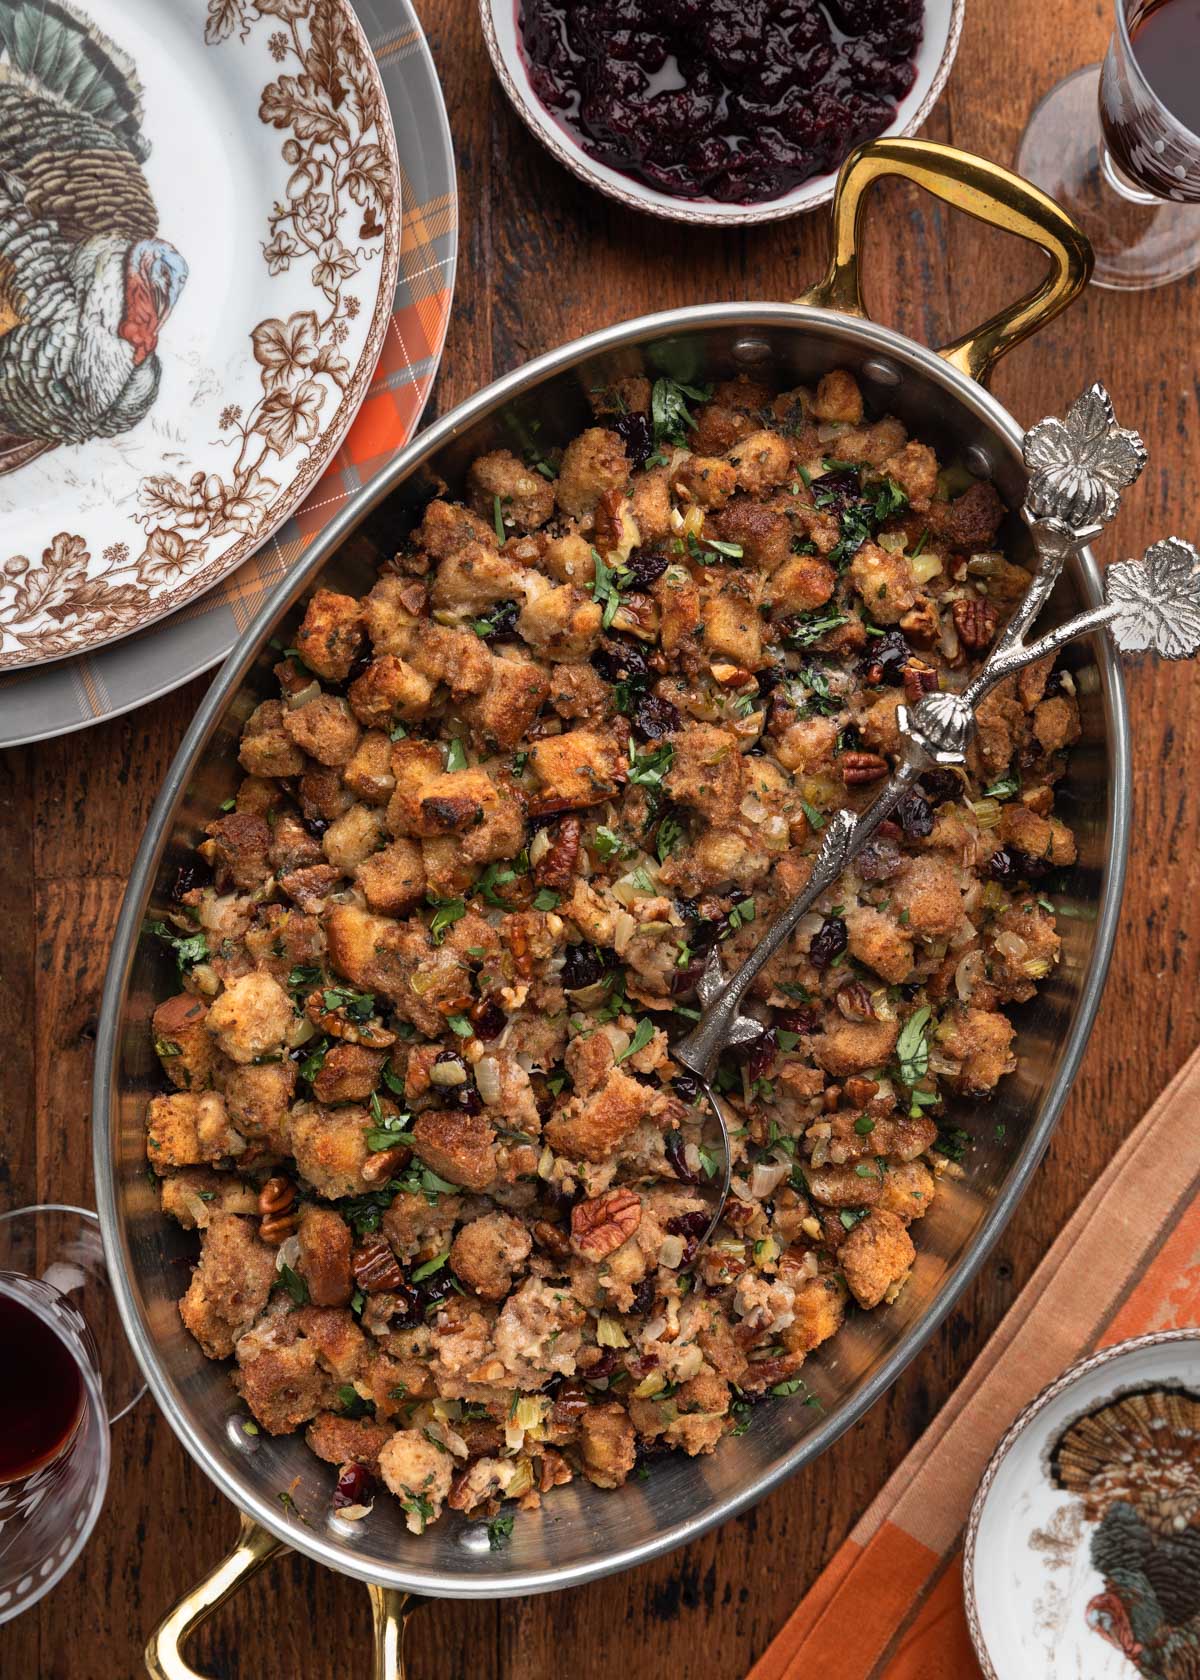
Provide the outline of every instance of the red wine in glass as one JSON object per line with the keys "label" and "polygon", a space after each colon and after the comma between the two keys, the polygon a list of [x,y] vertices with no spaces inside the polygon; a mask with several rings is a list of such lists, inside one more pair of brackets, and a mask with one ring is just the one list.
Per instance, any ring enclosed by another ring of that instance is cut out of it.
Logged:
{"label": "red wine in glass", "polygon": [[54,1461],[74,1436],[83,1414],[84,1392],[78,1364],[58,1334],[29,1307],[5,1295],[0,1295],[0,1408],[0,1486],[21,1480]]}
{"label": "red wine in glass", "polygon": [[1035,108],[1018,149],[1017,168],[1074,217],[1093,244],[1095,285],[1135,291],[1168,284],[1200,268],[1200,0],[1113,0],[1114,30],[1102,65],[1083,66],[1050,89]]}
{"label": "red wine in glass", "polygon": [[1117,30],[1101,78],[1100,113],[1106,143],[1116,165],[1140,187],[1157,198],[1187,203],[1200,201],[1200,0],[1137,0],[1127,9],[1125,31]]}

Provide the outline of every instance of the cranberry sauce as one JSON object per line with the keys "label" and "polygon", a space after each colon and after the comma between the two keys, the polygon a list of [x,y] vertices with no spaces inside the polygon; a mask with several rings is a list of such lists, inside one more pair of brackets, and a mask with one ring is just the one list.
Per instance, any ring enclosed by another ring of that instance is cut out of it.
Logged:
{"label": "cranberry sauce", "polygon": [[653,0],[517,0],[519,32],[535,92],[593,157],[670,195],[748,204],[778,198],[809,177],[834,170],[854,145],[885,130],[916,77],[914,58],[922,38],[925,0]]}

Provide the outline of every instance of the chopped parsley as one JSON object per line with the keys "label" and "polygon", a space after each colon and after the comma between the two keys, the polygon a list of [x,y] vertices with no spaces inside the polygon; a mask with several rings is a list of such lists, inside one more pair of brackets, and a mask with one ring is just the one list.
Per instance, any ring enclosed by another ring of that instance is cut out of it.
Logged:
{"label": "chopped parsley", "polygon": [[931,1008],[927,1004],[913,1013],[904,1024],[897,1041],[896,1054],[901,1082],[911,1088],[928,1072],[929,1048],[926,1030],[931,1017]]}
{"label": "chopped parsley", "polygon": [[308,1301],[309,1297],[307,1285],[304,1279],[285,1263],[279,1267],[280,1280],[296,1306],[303,1306]]}
{"label": "chopped parsley", "polygon": [[460,738],[456,737],[449,741],[447,745],[446,768],[447,772],[463,771],[468,767],[465,752]]}
{"label": "chopped parsley", "polygon": [[668,813],[661,821],[658,828],[655,845],[656,853],[660,863],[665,862],[675,850],[683,836],[683,825],[675,815]]}
{"label": "chopped parsley", "polygon": [[664,376],[654,381],[651,400],[651,420],[655,444],[668,442],[674,445],[684,445],[688,431],[695,429],[696,423],[687,405],[689,400],[699,403],[707,402],[712,394],[712,386],[696,387]]}
{"label": "chopped parsley", "polygon": [[615,1059],[619,1063],[635,1055],[650,1044],[656,1031],[653,1022],[644,1016],[638,1023],[628,1046]]}
{"label": "chopped parsley", "polygon": [[591,550],[594,568],[593,578],[587,586],[595,601],[602,606],[602,628],[607,629],[611,626],[618,610],[622,603],[621,591],[623,579],[627,580],[629,576],[628,570],[609,567],[594,546]]}
{"label": "chopped parsley", "polygon": [[445,1265],[449,1257],[449,1248],[436,1257],[424,1263],[413,1270],[410,1275],[411,1282],[420,1282],[441,1270]]}
{"label": "chopped parsley", "polygon": [[348,1019],[364,1023],[373,1015],[375,1007],[375,996],[371,993],[364,993],[345,988],[338,987],[325,989],[322,994],[325,1009],[332,1013],[342,1009]]}
{"label": "chopped parsley", "polygon": [[206,933],[202,930],[190,935],[178,934],[162,921],[153,921],[148,924],[147,930],[173,949],[179,973],[182,978],[188,968],[208,957],[210,953]]}
{"label": "chopped parsley", "polygon": [[553,911],[559,904],[559,893],[544,887],[535,896],[532,902],[534,909],[543,912]]}
{"label": "chopped parsley", "polygon": [[515,1519],[513,1514],[501,1514],[489,1520],[486,1525],[489,1547],[493,1551],[503,1550],[511,1536]]}
{"label": "chopped parsley", "polygon": [[433,945],[441,945],[449,928],[466,914],[467,907],[463,898],[441,899],[429,893],[426,902],[435,908],[435,913],[430,923],[429,929]]}
{"label": "chopped parsley", "polygon": [[501,498],[498,493],[493,496],[493,514],[495,531],[499,545],[503,547],[507,539],[507,535],[504,524]]}

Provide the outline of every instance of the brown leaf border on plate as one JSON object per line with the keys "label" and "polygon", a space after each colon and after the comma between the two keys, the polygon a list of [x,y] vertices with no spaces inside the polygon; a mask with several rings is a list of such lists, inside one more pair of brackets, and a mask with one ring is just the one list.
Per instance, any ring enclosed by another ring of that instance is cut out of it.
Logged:
{"label": "brown leaf border on plate", "polygon": [[[326,435],[340,438],[374,369],[390,316],[399,256],[399,230],[394,188],[398,170],[375,65],[360,27],[342,0],[209,0],[204,42],[214,48],[235,33],[244,44],[260,22],[274,23],[266,45],[282,72],[261,91],[259,120],[287,134],[281,152],[292,171],[283,200],[271,206],[262,252],[271,276],[310,262],[315,307],[259,322],[250,335],[262,393],[248,413],[237,403],[221,408],[217,425],[238,453],[230,471],[150,474],[139,484],[137,522],[146,533],[139,553],[122,541],[106,546],[97,572],[85,534],[59,532],[35,562],[17,553],[0,564],[0,639],[15,643],[15,653],[0,652],[0,666],[58,658],[133,631],[215,583],[258,545],[297,505],[326,464],[330,450],[314,451],[329,404],[336,404]],[[362,302],[349,285],[381,251],[383,262],[375,319],[355,370],[340,351]],[[337,231],[350,202],[363,210],[357,237],[368,247],[343,245]],[[272,474],[296,449],[308,449],[308,459],[285,490]],[[205,566],[207,545],[232,533],[238,539]],[[154,585],[179,577],[180,587],[156,599]],[[85,620],[92,626],[82,638],[74,627]]]}

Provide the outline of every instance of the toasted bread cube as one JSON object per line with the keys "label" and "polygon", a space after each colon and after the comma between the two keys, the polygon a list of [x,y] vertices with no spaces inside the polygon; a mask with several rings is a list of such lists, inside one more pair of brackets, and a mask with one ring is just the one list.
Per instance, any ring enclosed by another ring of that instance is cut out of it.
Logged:
{"label": "toasted bread cube", "polygon": [[861,1306],[868,1309],[877,1306],[894,1286],[906,1276],[915,1258],[915,1248],[904,1222],[892,1213],[876,1208],[854,1227],[838,1250],[837,1258],[849,1288]]}
{"label": "toasted bread cube", "polygon": [[601,496],[609,490],[624,491],[629,478],[630,466],[620,435],[610,430],[593,426],[569,442],[564,454],[559,475],[554,487],[556,503],[560,512],[568,517],[578,518],[593,511]]}
{"label": "toasted bread cube", "polygon": [[613,730],[580,729],[535,741],[530,749],[530,764],[540,783],[563,809],[587,807],[614,795],[627,777],[627,759]]}
{"label": "toasted bread cube", "polygon": [[476,458],[466,473],[469,504],[482,519],[492,519],[498,501],[504,526],[525,532],[536,530],[552,517],[555,501],[553,485],[507,450],[500,450]]}
{"label": "toasted bread cube", "polygon": [[205,1024],[208,1031],[215,1036],[222,1052],[237,1063],[250,1063],[270,1053],[282,1051],[295,1016],[290,998],[276,980],[261,971],[238,978],[220,994],[210,1007]]}
{"label": "toasted bread cube", "polygon": [[386,806],[395,787],[395,778],[391,768],[392,743],[387,732],[373,729],[363,735],[353,756],[343,771],[342,779],[345,785],[356,798],[368,804]]}
{"label": "toasted bread cube", "polygon": [[222,1359],[233,1353],[236,1340],[263,1312],[276,1277],[276,1252],[258,1239],[256,1221],[223,1212],[212,1219],[203,1235],[201,1256],[187,1291],[179,1303],[180,1317],[209,1359]]}
{"label": "toasted bread cube", "polygon": [[363,888],[369,910],[394,917],[403,915],[423,902],[426,890],[426,875],[420,846],[411,840],[400,838],[362,860],[354,872],[356,882]]}
{"label": "toasted bread cube", "polygon": [[319,587],[309,601],[302,624],[296,634],[295,645],[305,665],[323,679],[334,682],[345,681],[364,641],[363,609],[359,601],[350,596]]}
{"label": "toasted bread cube", "polygon": [[204,1001],[194,994],[181,993],[166,1000],[156,1008],[153,1018],[154,1045],[167,1077],[179,1089],[198,1091],[208,1088],[212,1083],[214,1048],[212,1038],[204,1028],[208,1010]]}
{"label": "toasted bread cube", "polygon": [[305,756],[284,727],[285,708],[279,700],[269,700],[259,705],[247,720],[239,747],[239,762],[246,771],[257,777],[269,778],[295,776],[304,770]]}

